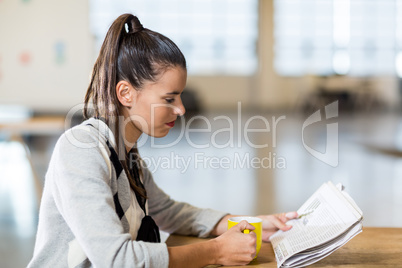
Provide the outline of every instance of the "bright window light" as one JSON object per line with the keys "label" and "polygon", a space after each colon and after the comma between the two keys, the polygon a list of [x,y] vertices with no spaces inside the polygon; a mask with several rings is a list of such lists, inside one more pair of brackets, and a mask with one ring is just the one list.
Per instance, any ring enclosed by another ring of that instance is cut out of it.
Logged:
{"label": "bright window light", "polygon": [[396,61],[396,67],[397,73],[400,78],[402,78],[402,52],[400,52],[397,54]]}
{"label": "bright window light", "polygon": [[133,0],[90,0],[90,22],[91,30],[95,37],[97,51],[99,50],[108,29],[113,20],[123,13],[131,13],[138,16],[144,27],[157,31],[169,37],[180,47],[186,58],[188,65],[188,73],[195,75],[251,75],[256,72],[257,66],[256,46],[258,34],[258,0],[233,0],[229,1],[223,0],[149,0],[145,1]]}
{"label": "bright window light", "polygon": [[349,0],[337,0],[333,2],[334,9],[333,12],[333,22],[334,28],[333,26],[334,44],[338,47],[346,47],[349,45],[350,37],[350,4]]}
{"label": "bright window light", "polygon": [[402,50],[402,0],[319,0],[274,0],[274,14],[275,54],[274,65],[277,73],[284,76],[323,75],[341,74],[357,76],[395,75],[397,71],[395,64],[397,56]]}
{"label": "bright window light", "polygon": [[333,69],[335,73],[340,75],[344,75],[348,73],[350,69],[350,58],[348,52],[344,50],[339,50],[341,51],[336,51],[333,57]]}

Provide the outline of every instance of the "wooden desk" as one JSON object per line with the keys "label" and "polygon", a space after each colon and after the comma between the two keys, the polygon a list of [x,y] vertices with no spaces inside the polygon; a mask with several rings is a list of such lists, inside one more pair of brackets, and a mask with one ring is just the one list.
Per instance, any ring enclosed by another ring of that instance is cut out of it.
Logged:
{"label": "wooden desk", "polygon": [[[402,267],[402,228],[379,228],[365,227],[362,232],[351,240],[345,245],[333,253],[329,256],[309,267],[362,267]],[[252,261],[248,266],[261,267],[277,267],[274,254],[270,243],[264,243],[256,260]],[[175,246],[196,243],[204,240],[200,238],[173,235],[168,238],[166,242],[168,246]],[[209,267],[219,267],[210,265]]]}
{"label": "wooden desk", "polygon": [[9,122],[5,123],[0,122],[0,131],[11,135],[15,135],[20,136],[25,134],[34,135],[51,135],[58,134],[62,133],[65,129],[65,118],[61,116],[44,116],[40,117],[35,117],[29,118],[25,120],[13,122]]}

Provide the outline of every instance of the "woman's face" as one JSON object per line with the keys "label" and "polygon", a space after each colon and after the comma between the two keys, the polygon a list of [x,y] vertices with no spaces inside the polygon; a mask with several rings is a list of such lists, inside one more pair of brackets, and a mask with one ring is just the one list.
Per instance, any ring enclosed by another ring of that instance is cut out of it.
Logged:
{"label": "woman's face", "polygon": [[142,133],[155,137],[163,137],[167,135],[169,131],[174,125],[176,119],[185,113],[185,109],[181,100],[181,95],[186,84],[187,71],[180,67],[173,67],[168,69],[158,77],[157,81],[146,81],[141,89],[137,92],[134,88],[130,88],[133,98],[132,106],[128,108],[126,117],[130,117],[132,124],[128,122],[125,133],[132,139],[138,139]]}

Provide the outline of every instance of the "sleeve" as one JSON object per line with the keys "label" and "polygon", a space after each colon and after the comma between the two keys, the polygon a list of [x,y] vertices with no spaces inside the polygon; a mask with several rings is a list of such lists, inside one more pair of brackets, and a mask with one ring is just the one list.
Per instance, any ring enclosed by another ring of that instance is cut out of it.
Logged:
{"label": "sleeve", "polygon": [[112,193],[110,186],[110,175],[108,165],[109,161],[105,157],[103,146],[99,141],[97,135],[90,131],[78,130],[74,135],[81,138],[79,144],[94,144],[94,146],[77,146],[63,135],[56,146],[52,159],[53,164],[51,176],[56,205],[59,211],[91,263],[96,267],[168,267],[169,259],[166,243],[151,243],[132,241],[130,234],[124,232],[122,224],[115,211]]}
{"label": "sleeve", "polygon": [[227,213],[222,212],[211,209],[201,209],[184,202],[177,202],[172,199],[158,187],[154,181],[150,172],[147,168],[144,168],[144,185],[147,191],[148,199],[148,209],[149,215],[151,215],[161,230],[165,231],[169,233],[174,233],[184,235],[195,235],[201,237],[208,237],[215,226]]}

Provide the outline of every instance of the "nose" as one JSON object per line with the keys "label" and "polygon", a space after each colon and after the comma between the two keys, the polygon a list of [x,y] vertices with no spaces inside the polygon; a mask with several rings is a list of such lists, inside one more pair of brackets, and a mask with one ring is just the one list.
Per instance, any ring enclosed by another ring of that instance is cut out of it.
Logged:
{"label": "nose", "polygon": [[180,99],[178,104],[179,105],[175,106],[174,111],[174,113],[180,116],[183,116],[185,114],[185,110],[186,111],[181,99]]}

